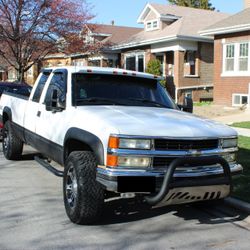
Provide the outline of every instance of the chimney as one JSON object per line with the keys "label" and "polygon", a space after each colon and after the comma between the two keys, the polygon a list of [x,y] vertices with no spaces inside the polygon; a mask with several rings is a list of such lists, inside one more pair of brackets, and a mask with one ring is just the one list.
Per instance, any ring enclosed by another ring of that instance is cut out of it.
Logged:
{"label": "chimney", "polygon": [[[112,27],[113,26],[115,25],[115,21],[113,19],[111,22]],[[250,0],[249,1],[250,3]]]}
{"label": "chimney", "polygon": [[244,6],[245,10],[246,8],[250,8],[250,0],[244,0]]}

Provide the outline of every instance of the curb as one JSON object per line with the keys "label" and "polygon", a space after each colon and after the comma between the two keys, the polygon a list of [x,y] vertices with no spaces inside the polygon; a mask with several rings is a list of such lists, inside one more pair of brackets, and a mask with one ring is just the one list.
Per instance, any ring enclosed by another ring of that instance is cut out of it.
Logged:
{"label": "curb", "polygon": [[245,202],[240,200],[236,198],[231,197],[227,197],[229,198],[224,199],[225,204],[229,205],[230,206],[241,210],[242,211],[246,212],[246,213],[250,214],[250,203]]}

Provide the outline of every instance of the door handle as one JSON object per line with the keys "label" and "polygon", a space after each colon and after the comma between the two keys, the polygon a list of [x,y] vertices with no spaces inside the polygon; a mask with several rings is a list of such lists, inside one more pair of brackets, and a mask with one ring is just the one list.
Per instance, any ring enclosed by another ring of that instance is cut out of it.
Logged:
{"label": "door handle", "polygon": [[38,111],[37,114],[38,117],[40,117],[41,113],[41,111]]}

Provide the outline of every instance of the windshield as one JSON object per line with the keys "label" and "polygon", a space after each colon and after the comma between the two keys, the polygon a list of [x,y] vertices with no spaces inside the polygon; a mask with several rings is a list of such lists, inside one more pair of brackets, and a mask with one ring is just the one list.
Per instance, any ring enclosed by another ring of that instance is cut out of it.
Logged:
{"label": "windshield", "polygon": [[176,107],[172,100],[162,86],[158,82],[156,79],[151,79],[127,76],[121,75],[95,74],[91,74],[75,73],[72,77],[72,91],[73,95],[72,98],[74,106],[91,105],[115,105],[138,106],[142,106],[161,107],[175,109]]}

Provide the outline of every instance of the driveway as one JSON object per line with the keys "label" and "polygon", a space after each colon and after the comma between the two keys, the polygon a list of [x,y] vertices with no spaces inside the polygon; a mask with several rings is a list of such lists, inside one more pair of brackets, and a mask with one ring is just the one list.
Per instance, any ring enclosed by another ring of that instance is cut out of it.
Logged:
{"label": "driveway", "polygon": [[24,160],[16,162],[12,161],[6,161],[0,151],[0,175],[1,179],[0,186],[0,250],[11,249],[25,250],[34,249],[44,250],[51,249],[144,249],[191,249],[226,249],[230,250],[241,249],[250,249],[250,232],[242,221],[247,216],[235,212],[234,216],[222,213],[216,208],[210,209],[198,206],[164,207],[166,208],[150,209],[133,201],[119,200],[109,201],[106,205],[102,221],[98,224],[93,226],[81,226],[72,224],[65,214],[62,197],[62,179],[54,176],[32,160],[34,154],[26,147]]}

